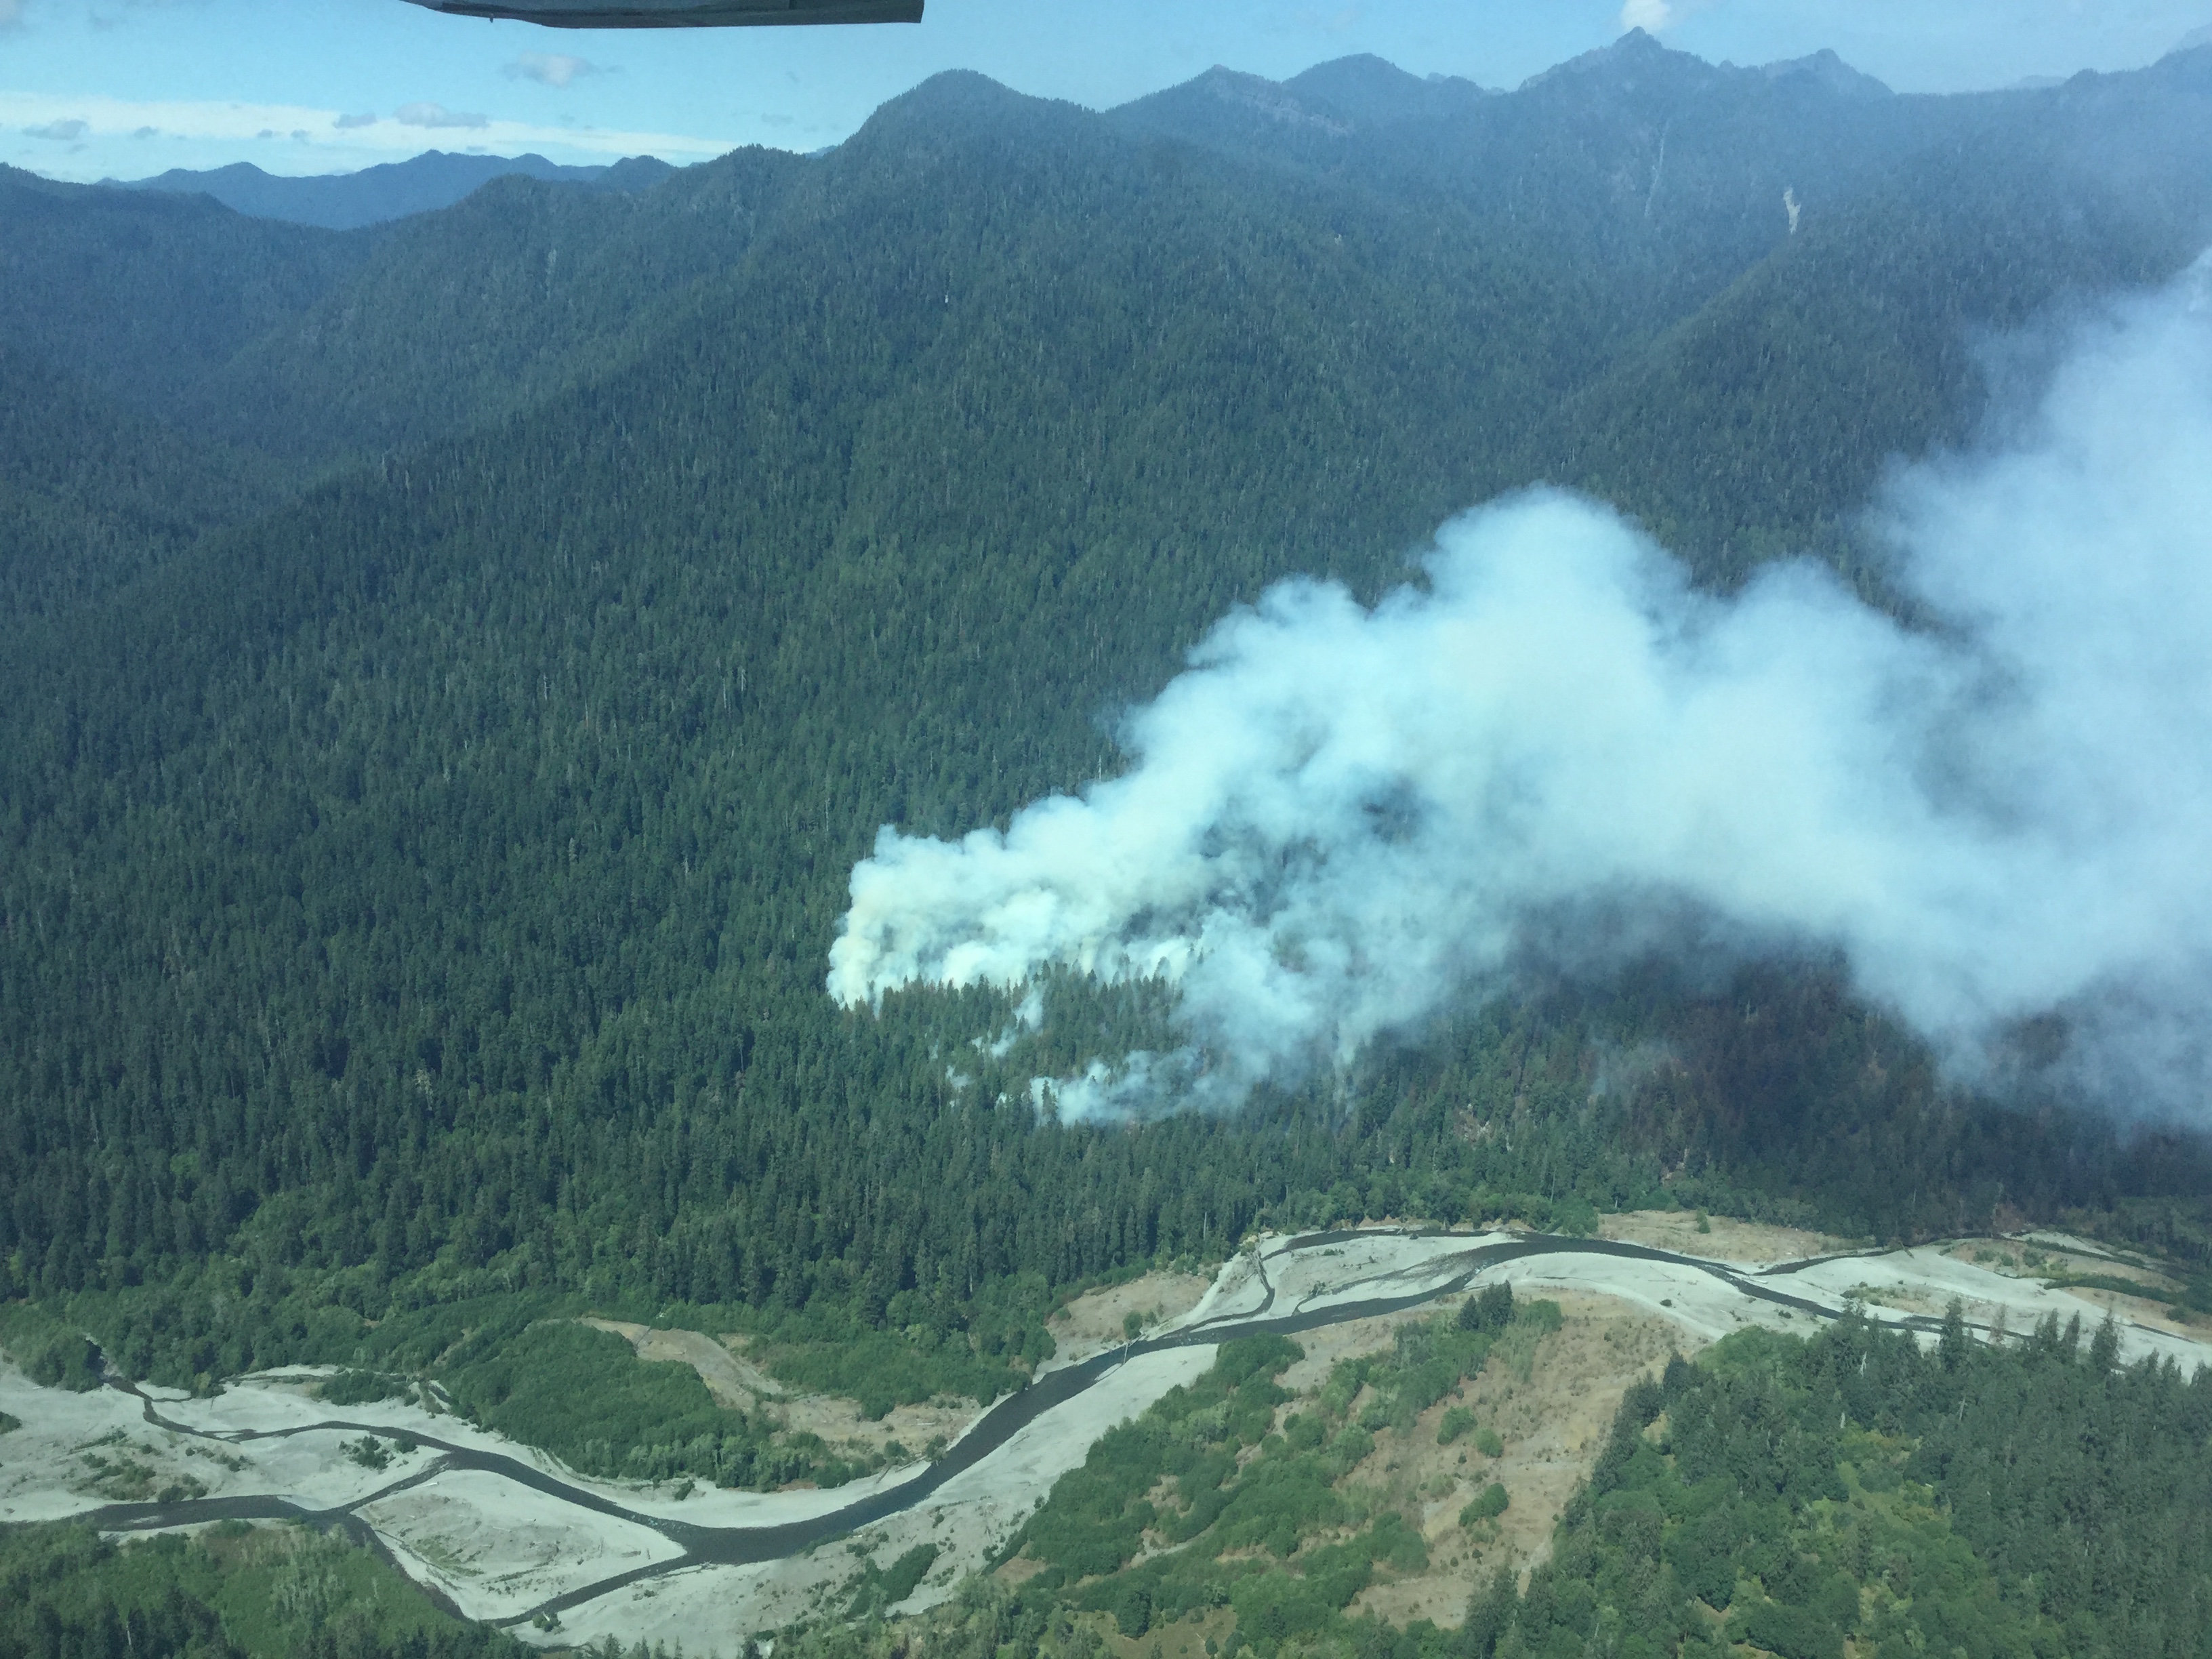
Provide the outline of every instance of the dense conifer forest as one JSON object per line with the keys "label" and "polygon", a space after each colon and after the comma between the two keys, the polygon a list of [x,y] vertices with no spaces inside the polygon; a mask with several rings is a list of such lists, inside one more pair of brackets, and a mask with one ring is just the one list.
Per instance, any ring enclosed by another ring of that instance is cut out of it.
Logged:
{"label": "dense conifer forest", "polygon": [[[1881,595],[1852,518],[1890,459],[1967,440],[1988,397],[1990,332],[2181,270],[2212,235],[2212,48],[2032,94],[1896,98],[1826,58],[1765,71],[1715,69],[1636,36],[1508,95],[1431,86],[1356,62],[1270,90],[1224,73],[1103,116],[948,75],[894,102],[829,155],[742,151],[631,195],[509,177],[444,211],[344,234],[245,219],[203,199],[79,190],[0,169],[0,1287],[130,1375],[203,1389],[246,1369],[311,1358],[405,1377],[440,1365],[466,1407],[595,1469],[772,1484],[798,1469],[756,1425],[699,1425],[704,1393],[561,1422],[515,1392],[514,1353],[549,1312],[702,1310],[872,1409],[946,1390],[990,1397],[1050,1352],[1043,1317],[1073,1287],[1140,1264],[1218,1261],[1254,1226],[1400,1215],[1589,1228],[1600,1210],[1680,1204],[1901,1240],[2033,1217],[2132,1239],[2212,1270],[2212,1164],[2200,1139],[1966,1093],[1822,958],[1764,963],[1714,983],[1658,962],[1601,986],[1543,981],[1237,1115],[1073,1125],[1038,1116],[1027,1083],[1121,1051],[1167,1016],[1145,995],[1058,983],[1046,1028],[993,1058],[1012,998],[916,990],[848,1012],[822,990],[848,873],[882,825],[952,834],[1115,769],[1114,711],[1156,690],[1211,621],[1295,571],[1379,592],[1450,514],[1540,480],[1583,487],[1638,516],[1718,587],[1771,556],[1807,550]],[[1547,1594],[1623,1600],[1708,1477],[1682,1431],[1601,1479]],[[1783,1416],[1831,1398],[1835,1345],[1669,1387],[1670,1416],[1754,1384]],[[2018,1600],[2028,1559],[1956,1520],[1966,1593]],[[1871,1520],[1803,1552],[1879,1578],[1895,1540]],[[605,1358],[578,1334],[546,1374],[589,1376]],[[1989,1456],[1898,1405],[1915,1443]],[[1546,1651],[1536,1600],[1498,1638]],[[1606,1090],[1609,1055],[1664,1057]],[[1849,1421],[1808,1457],[1856,1458]]]}

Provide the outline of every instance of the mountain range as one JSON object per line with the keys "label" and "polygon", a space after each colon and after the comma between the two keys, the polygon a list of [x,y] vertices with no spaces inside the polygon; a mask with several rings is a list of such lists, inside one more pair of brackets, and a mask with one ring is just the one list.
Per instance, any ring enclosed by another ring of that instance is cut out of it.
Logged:
{"label": "mountain range", "polygon": [[351,173],[321,175],[272,175],[245,161],[209,170],[173,169],[141,180],[102,180],[108,187],[206,196],[243,215],[336,230],[355,229],[453,205],[495,178],[518,176],[632,192],[649,188],[675,169],[650,156],[630,157],[608,166],[563,166],[532,153],[515,157],[447,153],[432,149],[403,161],[377,165]]}
{"label": "mountain range", "polygon": [[[1756,70],[1712,66],[1637,33],[1505,94],[1347,59],[1277,84],[1224,71],[1101,114],[953,73],[927,81],[819,157],[752,149],[661,176],[496,177],[445,209],[341,232],[238,213],[204,195],[0,180],[0,1289],[77,1306],[137,1375],[185,1378],[312,1356],[330,1319],[516,1290],[779,1309],[834,1333],[968,1330],[1018,1353],[1051,1289],[1137,1261],[1220,1253],[1255,1224],[1408,1214],[1577,1219],[1616,1206],[1676,1201],[1905,1238],[2027,1214],[2204,1250],[2204,1148],[2056,1108],[2025,1117],[1947,1082],[1928,1053],[1818,961],[1748,966],[1720,987],[1655,965],[1605,987],[1545,983],[1234,1118],[1171,1115],[1133,1128],[1038,1121],[1026,1085],[1147,1042],[1173,1013],[1126,988],[1057,984],[1045,1027],[998,1052],[1012,1006],[994,993],[915,992],[850,1013],[822,991],[848,874],[882,824],[954,835],[1116,768],[1111,712],[1157,690],[1211,623],[1291,573],[1333,575],[1371,597],[1448,515],[1540,480],[1583,488],[1639,518],[1718,589],[1779,553],[1809,551],[1880,599],[1855,516],[1888,462],[1965,440],[1989,396],[1984,337],[2083,295],[2168,278],[2212,236],[2212,50],[2049,88],[1948,98],[1895,95],[1827,55]],[[1668,1057],[1628,1092],[1594,1091],[1607,1046],[1648,1041]]]}

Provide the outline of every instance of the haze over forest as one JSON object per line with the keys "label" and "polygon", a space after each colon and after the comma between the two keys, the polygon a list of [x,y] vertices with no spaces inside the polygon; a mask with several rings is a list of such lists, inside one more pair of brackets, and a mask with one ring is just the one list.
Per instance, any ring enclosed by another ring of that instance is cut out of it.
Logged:
{"label": "haze over forest", "polygon": [[[1675,1207],[1899,1243],[2047,1223],[2212,1272],[2201,871],[2189,859],[2206,796],[2204,484],[2188,463],[2212,430],[2201,254],[2212,241],[2212,46],[2045,89],[1899,96],[1833,58],[1719,69],[1634,34],[1504,94],[1351,58],[1278,84],[1223,70],[1103,114],[939,75],[817,157],[750,149],[658,179],[496,179],[450,208],[346,231],[243,216],[204,197],[0,179],[0,1291],[89,1330],[124,1374],[188,1389],[283,1363],[443,1364],[485,1413],[528,1413],[486,1378],[549,1308],[644,1318],[709,1306],[873,1406],[994,1389],[1051,1352],[1043,1321],[1069,1286],[1145,1267],[1218,1262],[1251,1231],[1391,1218],[1589,1230],[1601,1212]],[[755,1425],[653,1469],[739,1486],[830,1474]],[[1450,702],[1469,634],[1534,675],[1474,710]],[[556,1447],[585,1473],[637,1472],[629,1447]],[[1824,811],[1770,811],[1777,775]]]}

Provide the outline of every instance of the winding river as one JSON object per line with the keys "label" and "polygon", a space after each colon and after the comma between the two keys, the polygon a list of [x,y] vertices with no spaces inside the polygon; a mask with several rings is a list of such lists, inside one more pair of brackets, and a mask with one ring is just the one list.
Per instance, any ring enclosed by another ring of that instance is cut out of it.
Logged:
{"label": "winding river", "polygon": [[[1832,1256],[1786,1263],[1753,1273],[1717,1262],[1628,1243],[1548,1235],[1487,1237],[1462,1252],[1377,1273],[1331,1292],[1419,1280],[1419,1289],[1274,1312],[1275,1292],[1264,1263],[1292,1254],[1385,1236],[1441,1237],[1442,1229],[1369,1229],[1306,1234],[1270,1249],[1261,1263],[1265,1297],[1256,1310],[1208,1318],[1052,1370],[995,1403],[944,1454],[910,1478],[805,1520],[763,1527],[708,1526],[639,1512],[513,1457],[455,1444],[410,1430],[409,1438],[441,1454],[423,1468],[343,1506],[314,1510],[279,1497],[236,1497],[109,1505],[75,1517],[106,1531],[153,1530],[222,1520],[288,1520],[342,1531],[397,1567],[401,1565],[359,1510],[451,1471],[483,1471],[563,1503],[655,1531],[678,1547],[680,1554],[577,1588],[495,1623],[510,1626],[589,1602],[636,1582],[700,1566],[760,1564],[793,1556],[914,1507],[1000,1448],[1024,1426],[1097,1384],[1131,1357],[1263,1334],[1293,1334],[1328,1326],[1400,1312],[1464,1291],[1485,1270],[1511,1261],[1550,1255],[1599,1255],[1674,1265],[1711,1274],[1741,1294],[1820,1319],[1839,1318],[1844,1310],[1777,1288],[1772,1283]],[[174,1433],[232,1443],[333,1430],[392,1437],[391,1425],[332,1419],[281,1430],[208,1431],[170,1419],[134,1383],[111,1380],[110,1385],[137,1396],[147,1422]],[[1930,1329],[1941,1322],[1918,1315],[1887,1318],[1900,1328]],[[458,1615],[449,1600],[426,1584],[425,1593]]]}

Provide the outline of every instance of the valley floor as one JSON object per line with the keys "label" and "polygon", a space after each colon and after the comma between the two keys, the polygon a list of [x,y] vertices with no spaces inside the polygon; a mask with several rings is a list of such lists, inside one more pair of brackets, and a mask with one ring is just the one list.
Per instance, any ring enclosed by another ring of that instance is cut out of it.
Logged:
{"label": "valley floor", "polygon": [[[2179,1323],[2160,1303],[2115,1288],[2152,1275],[2055,1235],[1868,1252],[1807,1235],[1656,1214],[1610,1218],[1603,1240],[1376,1227],[1255,1241],[1208,1281],[1161,1273],[1079,1299],[1057,1322],[1062,1351],[1031,1386],[1070,1395],[1024,1422],[1000,1409],[945,1422],[949,1441],[982,1434],[982,1455],[938,1485],[915,1462],[839,1488],[762,1493],[600,1481],[417,1402],[332,1407],[315,1399],[313,1368],[241,1378],[211,1400],[112,1386],[79,1395],[34,1385],[13,1365],[0,1365],[0,1409],[22,1422],[0,1445],[0,1523],[85,1517],[112,1531],[179,1528],[225,1519],[356,1518],[419,1583],[471,1617],[508,1623],[525,1638],[564,1644],[606,1636],[682,1644],[689,1654],[736,1652],[748,1636],[842,1613],[865,1584],[925,1545],[936,1552],[899,1610],[921,1611],[996,1560],[1006,1540],[1104,1431],[1207,1370],[1219,1341],[1252,1329],[1291,1329],[1308,1354],[1281,1379],[1294,1394],[1317,1388],[1335,1360],[1389,1347],[1397,1327],[1496,1279],[1559,1301],[1565,1321],[1532,1354],[1494,1360],[1466,1389],[1466,1402],[1504,1442],[1495,1457],[1437,1443],[1435,1431],[1390,1436],[1346,1480],[1393,1494],[1430,1535],[1430,1569],[1370,1589],[1364,1608],[1392,1620],[1455,1622],[1476,1580],[1542,1559],[1559,1511],[1587,1471],[1625,1389],[1639,1376],[1750,1323],[1802,1334],[1856,1302],[1873,1317],[1929,1331],[1954,1299],[1984,1336],[2024,1331],[2047,1314],[2117,1322],[2123,1358],[2169,1357],[2187,1370],[2212,1360],[2212,1328]],[[757,1404],[775,1384],[703,1334],[623,1328],[644,1356],[692,1364],[718,1393]],[[1512,1494],[1507,1515],[1470,1532],[1455,1518],[1474,1489],[1494,1480]],[[777,1407],[830,1421],[839,1407],[777,1392]]]}

